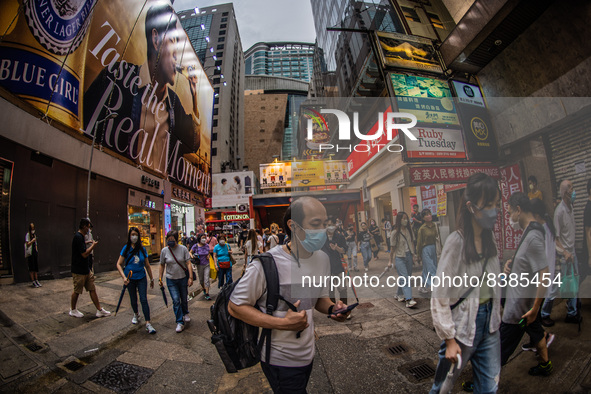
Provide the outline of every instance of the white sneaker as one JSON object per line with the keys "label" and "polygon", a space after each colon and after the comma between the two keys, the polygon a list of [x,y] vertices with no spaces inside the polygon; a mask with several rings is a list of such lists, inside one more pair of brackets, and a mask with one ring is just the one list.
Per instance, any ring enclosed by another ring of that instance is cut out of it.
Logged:
{"label": "white sneaker", "polygon": [[146,329],[149,335],[150,334],[155,334],[156,332],[156,331],[150,323],[146,323]]}
{"label": "white sneaker", "polygon": [[35,281],[37,286],[38,287],[42,287],[41,283],[37,280]]}
{"label": "white sneaker", "polygon": [[404,296],[398,295],[400,296],[396,296],[397,301],[402,302],[406,301],[405,300]]}
{"label": "white sneaker", "polygon": [[190,316],[188,315],[184,315],[183,318],[184,322],[190,322],[191,320]]}
{"label": "white sneaker", "polygon": [[366,266],[365,271],[366,272],[368,272],[368,268]]}
{"label": "white sneaker", "polygon": [[176,328],[176,332],[179,333],[183,331],[184,329],[184,325],[180,323],[178,323]]}
{"label": "white sneaker", "polygon": [[411,308],[415,306],[418,303],[414,300],[413,299],[406,301],[406,306],[407,308]]}
{"label": "white sneaker", "polygon": [[425,294],[429,292],[427,288],[423,287],[419,287],[418,289],[419,293]]}
{"label": "white sneaker", "polygon": [[96,317],[100,318],[101,317],[106,317],[111,315],[111,312],[107,311],[103,308],[100,309],[102,310],[97,310],[96,315]]}
{"label": "white sneaker", "polygon": [[69,313],[69,315],[73,317],[81,318],[85,315],[82,313],[76,309],[72,310],[72,308]]}
{"label": "white sneaker", "polygon": [[132,324],[137,324],[140,318],[140,316],[141,315],[133,313],[135,314],[134,315],[132,319]]}

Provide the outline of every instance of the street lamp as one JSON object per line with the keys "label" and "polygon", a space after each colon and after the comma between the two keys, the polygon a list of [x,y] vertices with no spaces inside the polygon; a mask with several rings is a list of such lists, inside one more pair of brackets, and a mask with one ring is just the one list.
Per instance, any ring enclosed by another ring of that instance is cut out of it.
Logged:
{"label": "street lamp", "polygon": [[90,189],[91,171],[93,158],[94,146],[95,144],[98,125],[104,122],[117,116],[118,115],[116,112],[112,112],[109,108],[109,114],[103,119],[95,123],[92,143],[91,147],[91,151],[88,169],[87,189],[86,206],[86,217],[89,218],[89,201]]}

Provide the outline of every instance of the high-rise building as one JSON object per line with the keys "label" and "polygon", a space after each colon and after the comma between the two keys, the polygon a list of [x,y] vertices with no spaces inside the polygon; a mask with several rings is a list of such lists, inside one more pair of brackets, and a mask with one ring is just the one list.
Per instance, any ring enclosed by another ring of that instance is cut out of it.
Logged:
{"label": "high-rise building", "polygon": [[214,88],[214,99],[212,141],[212,169],[214,173],[239,169],[243,166],[244,148],[244,117],[243,113],[244,97],[244,54],[236,20],[233,5],[230,3],[207,7],[191,9],[179,12],[179,18]]}
{"label": "high-rise building", "polygon": [[313,66],[314,44],[310,43],[292,42],[260,42],[255,44],[245,52],[245,71],[246,75],[263,75],[285,77],[298,79],[309,83],[313,73]]}

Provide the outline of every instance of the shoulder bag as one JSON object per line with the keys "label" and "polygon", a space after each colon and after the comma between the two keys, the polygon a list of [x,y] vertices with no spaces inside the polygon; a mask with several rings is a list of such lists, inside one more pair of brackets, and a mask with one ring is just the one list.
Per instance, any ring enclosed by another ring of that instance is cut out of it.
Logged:
{"label": "shoulder bag", "polygon": [[[176,263],[182,268],[185,273],[185,276],[188,280],[189,278],[189,270],[185,267],[182,266],[177,259],[173,252],[169,246],[169,251],[173,257]],[[196,277],[196,274],[193,270],[192,273],[192,278],[194,282],[197,278]]]}

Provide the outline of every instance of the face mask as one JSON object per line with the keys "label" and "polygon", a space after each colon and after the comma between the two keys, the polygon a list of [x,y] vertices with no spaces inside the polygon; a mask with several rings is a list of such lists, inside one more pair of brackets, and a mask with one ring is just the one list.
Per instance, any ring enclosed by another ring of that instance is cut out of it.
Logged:
{"label": "face mask", "polygon": [[498,212],[496,206],[495,208],[485,209],[480,210],[480,217],[474,216],[478,224],[484,229],[488,230],[492,230],[497,220]]}
{"label": "face mask", "polygon": [[35,234],[35,230],[32,230],[31,233],[34,234]]}
{"label": "face mask", "polygon": [[173,248],[176,244],[176,242],[174,241],[167,241],[167,243],[168,247]]}
{"label": "face mask", "polygon": [[534,188],[533,184],[529,184],[529,189],[531,190],[535,189]]}
{"label": "face mask", "polygon": [[314,252],[321,249],[324,245],[327,238],[326,229],[312,230],[305,230],[306,237],[303,241],[299,240],[304,249],[310,253]]}
{"label": "face mask", "polygon": [[327,229],[327,231],[332,232],[336,230],[336,227],[334,226],[328,226]]}
{"label": "face mask", "polygon": [[571,196],[571,204],[574,204],[576,198],[576,194],[575,190],[573,190]]}
{"label": "face mask", "polygon": [[510,225],[514,231],[517,231],[521,229],[521,227],[519,223],[519,221],[514,221],[512,217],[511,216],[509,221]]}
{"label": "face mask", "polygon": [[401,222],[401,224],[404,228],[405,227],[408,225],[408,221],[407,219],[403,219]]}
{"label": "face mask", "polygon": [[130,239],[132,243],[136,243],[138,241],[138,237],[137,235],[134,235],[130,236]]}
{"label": "face mask", "polygon": [[203,237],[200,241],[201,244],[206,244],[206,239],[204,238]]}
{"label": "face mask", "polygon": [[225,240],[221,240],[220,239],[219,244],[223,246],[224,244],[225,246],[226,241]]}

